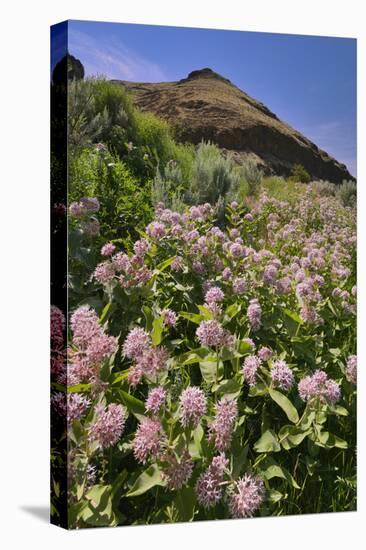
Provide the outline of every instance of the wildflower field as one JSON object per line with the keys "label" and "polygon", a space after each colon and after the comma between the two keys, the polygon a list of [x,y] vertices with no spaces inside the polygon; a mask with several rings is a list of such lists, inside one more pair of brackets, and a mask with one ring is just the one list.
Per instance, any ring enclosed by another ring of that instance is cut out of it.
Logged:
{"label": "wildflower field", "polygon": [[[247,175],[237,184],[235,168],[231,168],[231,186],[214,198],[197,184],[194,194],[189,183],[187,195],[172,196],[171,189],[180,188],[171,171],[195,164],[186,158],[197,153],[177,148],[176,160],[166,159],[166,173],[155,176],[156,165],[149,164],[154,144],[129,146],[116,157],[111,146],[97,142],[95,134],[79,146],[74,144],[67,215],[58,204],[57,215],[68,219],[69,268],[68,275],[69,312],[52,305],[51,316],[53,443],[52,512],[57,518],[63,498],[67,500],[69,528],[161,523],[356,510],[356,208],[337,192],[337,187],[323,182],[303,184]],[[59,444],[67,439],[67,458],[56,451]],[[135,185],[139,174],[145,185]]]}

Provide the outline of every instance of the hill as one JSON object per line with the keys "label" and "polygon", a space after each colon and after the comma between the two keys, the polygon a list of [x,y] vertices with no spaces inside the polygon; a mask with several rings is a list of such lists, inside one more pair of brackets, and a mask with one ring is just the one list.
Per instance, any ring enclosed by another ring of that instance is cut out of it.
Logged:
{"label": "hill", "polygon": [[345,179],[354,179],[345,166],[293,128],[281,120],[263,104],[250,96],[222,76],[208,68],[192,71],[185,79],[174,82],[152,83],[141,83],[113,80],[123,86],[133,94],[135,104],[143,111],[150,111],[167,120],[176,128],[178,140],[198,144],[201,140],[210,141],[232,154],[238,163],[250,157],[262,168],[266,174],[289,175],[292,166],[297,163],[302,164],[314,179],[323,179],[338,183]]}

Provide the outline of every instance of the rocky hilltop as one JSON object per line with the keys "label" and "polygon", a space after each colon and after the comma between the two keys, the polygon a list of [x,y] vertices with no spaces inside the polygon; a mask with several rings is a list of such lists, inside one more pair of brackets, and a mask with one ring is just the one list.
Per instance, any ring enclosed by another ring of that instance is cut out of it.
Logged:
{"label": "rocky hilltop", "polygon": [[330,156],[307,138],[280,119],[264,105],[241,90],[227,79],[208,68],[192,71],[186,78],[176,82],[150,83],[140,83],[116,80],[115,82],[123,86],[133,94],[135,104],[144,111],[150,111],[167,120],[176,128],[178,137],[182,141],[198,143],[202,140],[214,142],[221,148],[232,153],[238,163],[250,156],[267,174],[288,175],[293,164],[298,163],[303,165],[313,178],[328,180],[337,183],[345,179],[354,179],[348,171],[346,166]]}

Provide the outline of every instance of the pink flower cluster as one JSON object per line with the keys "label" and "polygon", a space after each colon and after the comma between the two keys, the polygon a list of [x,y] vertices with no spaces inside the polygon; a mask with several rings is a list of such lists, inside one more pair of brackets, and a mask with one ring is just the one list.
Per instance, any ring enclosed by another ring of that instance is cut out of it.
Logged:
{"label": "pink flower cluster", "polygon": [[83,415],[84,415],[91,404],[90,400],[81,394],[77,393],[67,393],[67,421],[69,425],[75,420],[80,420]]}
{"label": "pink flower cluster", "polygon": [[171,327],[175,327],[177,322],[177,316],[175,312],[170,309],[164,309],[162,312],[163,321],[166,326]]}
{"label": "pink flower cluster", "polygon": [[101,251],[101,255],[104,256],[109,256],[113,254],[116,248],[114,244],[112,243],[107,243],[102,247]]}
{"label": "pink flower cluster", "polygon": [[193,461],[187,449],[184,449],[178,459],[177,454],[170,452],[165,455],[162,460],[164,464],[162,472],[162,477],[166,482],[168,489],[173,490],[179,490],[184,487],[191,477],[193,470]]}
{"label": "pink flower cluster", "polygon": [[154,377],[161,371],[166,368],[167,363],[169,356],[167,349],[162,346],[152,347],[150,335],[141,328],[135,328],[130,331],[125,340],[123,347],[123,353],[126,357],[134,360],[134,364],[130,369],[128,376],[128,380],[129,384],[135,386],[141,382],[143,376]]}
{"label": "pink flower cluster", "polygon": [[350,355],[347,360],[346,371],[346,379],[353,384],[356,385],[357,381],[357,356],[355,355]]}
{"label": "pink flower cluster", "polygon": [[65,317],[61,310],[57,307],[52,305],[50,311],[50,325],[51,345],[51,349],[55,349],[59,350],[63,348],[64,342],[64,338],[63,333],[65,325]]}
{"label": "pink flower cluster", "polygon": [[264,497],[264,485],[262,480],[258,477],[251,474],[245,474],[244,476],[236,481],[234,485],[234,489],[229,499],[229,507],[232,517],[237,518],[241,518],[252,517],[259,508],[263,501]]}
{"label": "pink flower cluster", "polygon": [[152,277],[152,273],[145,263],[145,256],[151,246],[144,238],[134,243],[134,255],[130,257],[121,251],[111,256],[116,249],[112,243],[105,244],[101,251],[102,255],[111,257],[111,258],[97,265],[93,275],[94,279],[104,285],[118,280],[121,287],[125,289],[132,287],[140,287],[148,283]]}
{"label": "pink flower cluster", "polygon": [[146,417],[141,422],[138,427],[132,444],[134,456],[140,463],[145,464],[149,458],[158,458],[162,453],[165,443],[165,437],[161,423],[157,418],[152,418]]}
{"label": "pink flower cluster", "polygon": [[228,330],[224,329],[220,323],[217,320],[213,319],[212,320],[202,321],[196,331],[196,335],[202,346],[211,347],[225,346],[226,347],[232,347],[234,342],[234,338]]}
{"label": "pink flower cluster", "polygon": [[303,401],[310,401],[317,399],[325,403],[334,404],[339,401],[341,394],[339,385],[333,380],[328,378],[328,376],[323,370],[316,370],[313,374],[305,377],[299,382],[298,387],[299,395]]}
{"label": "pink flower cluster", "polygon": [[218,287],[216,286],[212,286],[214,287],[209,288],[205,294],[205,301],[210,304],[210,303],[214,303],[221,302],[224,300],[224,294],[222,290]]}
{"label": "pink flower cluster", "polygon": [[209,508],[214,506],[221,500],[223,493],[222,483],[224,479],[225,470],[228,468],[229,460],[222,454],[214,457],[211,463],[205,472],[202,473],[199,477],[196,484],[196,493],[199,504],[205,508]]}
{"label": "pink flower cluster", "polygon": [[262,310],[260,305],[257,299],[251,299],[247,310],[247,314],[249,323],[253,331],[257,331],[260,327],[261,325],[261,320]]}
{"label": "pink flower cluster", "polygon": [[236,401],[225,397],[223,397],[216,405],[216,414],[213,422],[210,427],[210,440],[212,440],[217,450],[223,452],[228,448],[231,442],[233,428],[237,417],[238,411]]}
{"label": "pink flower cluster", "polygon": [[258,351],[258,356],[261,361],[267,361],[272,357],[273,353],[271,349],[267,347],[263,346]]}
{"label": "pink flower cluster", "polygon": [[254,355],[250,355],[245,358],[242,371],[249,386],[255,386],[257,381],[257,372],[260,366],[261,366],[261,362],[260,358]]}
{"label": "pink flower cluster", "polygon": [[143,329],[138,327],[131,330],[127,336],[123,345],[123,354],[128,358],[132,359],[136,359],[140,357],[146,350],[148,350],[151,344],[151,339],[149,334]]}
{"label": "pink flower cluster", "polygon": [[159,387],[153,388],[149,391],[147,399],[145,403],[146,410],[156,415],[159,413],[160,409],[164,406],[167,396],[166,391],[162,386],[157,386]]}
{"label": "pink flower cluster", "polygon": [[106,449],[116,444],[120,439],[124,429],[127,416],[126,409],[121,405],[112,403],[106,407],[100,406],[96,407],[96,419],[89,429],[89,437],[91,441],[97,441],[101,448]]}
{"label": "pink flower cluster", "polygon": [[98,375],[98,369],[104,361],[117,351],[117,338],[105,334],[99,322],[96,312],[88,306],[81,306],[72,314],[70,323],[73,334],[72,346],[69,350],[69,377],[71,385],[85,380],[90,381]]}
{"label": "pink flower cluster", "polygon": [[82,197],[79,202],[72,202],[69,207],[69,214],[73,217],[79,219],[83,218],[99,211],[100,205],[98,199],[93,197]]}
{"label": "pink flower cluster", "polygon": [[206,413],[207,403],[206,397],[201,389],[193,386],[188,386],[182,393],[180,397],[180,416],[181,422],[184,427],[191,426],[195,428],[201,420],[202,416]]}
{"label": "pink flower cluster", "polygon": [[66,382],[66,357],[64,341],[64,336],[65,318],[61,310],[55,306],[51,306],[50,313],[50,346],[51,372],[58,382],[62,384]]}
{"label": "pink flower cluster", "polygon": [[295,380],[293,373],[284,360],[277,360],[272,363],[271,369],[270,373],[273,386],[282,389],[286,391],[290,390],[294,384]]}

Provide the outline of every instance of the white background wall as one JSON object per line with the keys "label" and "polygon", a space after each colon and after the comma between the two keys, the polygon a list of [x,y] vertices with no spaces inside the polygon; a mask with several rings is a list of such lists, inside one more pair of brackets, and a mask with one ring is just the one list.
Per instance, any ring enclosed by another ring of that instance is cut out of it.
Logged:
{"label": "white background wall", "polygon": [[[4,549],[36,548],[99,549],[104,547],[161,549],[236,548],[306,549],[362,547],[366,526],[365,503],[365,356],[365,238],[365,157],[365,107],[366,35],[362,21],[362,1],[314,0],[257,0],[253,1],[171,0],[98,1],[94,0],[9,1],[1,7],[0,107],[1,166],[0,201],[1,247],[0,322],[1,326],[0,381],[0,543]],[[68,18],[188,26],[358,37],[359,133],[358,137],[359,159],[358,171],[359,191],[359,357],[360,402],[359,411],[359,512],[292,517],[213,522],[188,525],[116,528],[67,532],[49,525],[47,518],[49,483],[48,397],[49,385],[48,367],[49,229],[49,25]]]}

